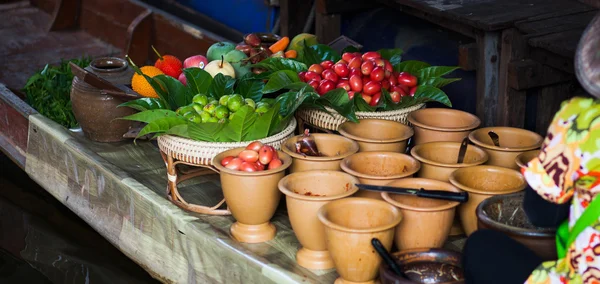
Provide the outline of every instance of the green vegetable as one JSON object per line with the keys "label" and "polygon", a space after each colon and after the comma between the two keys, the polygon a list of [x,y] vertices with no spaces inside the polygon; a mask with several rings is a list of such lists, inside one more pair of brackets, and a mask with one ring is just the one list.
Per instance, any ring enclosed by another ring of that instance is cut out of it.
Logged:
{"label": "green vegetable", "polygon": [[39,113],[68,128],[72,128],[77,126],[77,122],[72,111],[70,97],[70,93],[73,77],[69,66],[69,62],[73,62],[83,68],[87,67],[91,62],[91,58],[85,58],[64,60],[57,66],[53,66],[48,64],[42,69],[29,78],[25,86],[22,90],[26,95],[26,102],[39,112]]}

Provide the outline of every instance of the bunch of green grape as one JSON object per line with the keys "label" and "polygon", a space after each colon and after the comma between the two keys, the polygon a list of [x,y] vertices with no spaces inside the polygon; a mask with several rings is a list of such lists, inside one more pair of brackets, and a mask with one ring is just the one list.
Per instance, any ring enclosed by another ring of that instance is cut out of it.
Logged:
{"label": "bunch of green grape", "polygon": [[176,112],[192,122],[199,123],[214,122],[223,123],[228,119],[232,119],[237,111],[244,105],[248,105],[258,113],[264,113],[268,111],[271,106],[265,102],[256,102],[249,98],[244,99],[241,95],[235,94],[222,96],[219,100],[210,100],[206,95],[198,94],[193,97],[193,102],[189,105],[178,108]]}

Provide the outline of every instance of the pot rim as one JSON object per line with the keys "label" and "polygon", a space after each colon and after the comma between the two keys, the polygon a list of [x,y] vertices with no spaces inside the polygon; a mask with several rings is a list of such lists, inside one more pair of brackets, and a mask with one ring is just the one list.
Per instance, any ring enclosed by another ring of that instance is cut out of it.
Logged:
{"label": "pot rim", "polygon": [[[415,126],[417,126],[426,129],[445,132],[456,132],[467,131],[472,130],[476,128],[481,124],[481,120],[476,116],[472,114],[467,112],[454,109],[444,108],[425,108],[409,113],[407,117],[408,121]],[[415,119],[414,116],[420,112],[428,112],[431,111],[440,111],[449,113],[453,112],[457,114],[464,115],[475,120],[470,125],[461,127],[439,127],[425,124]]]}
{"label": "pot rim", "polygon": [[406,125],[399,122],[387,120],[379,119],[360,119],[361,123],[364,122],[382,121],[391,123],[392,124],[399,124],[399,126],[406,129],[406,131],[403,136],[398,137],[400,138],[386,139],[371,139],[363,137],[357,136],[348,132],[345,128],[348,125],[355,122],[347,121],[341,124],[338,128],[338,132],[343,136],[351,139],[356,141],[372,143],[380,144],[401,142],[409,139],[414,135],[414,131],[411,127]]}
{"label": "pot rim", "polygon": [[[452,201],[447,204],[433,207],[429,207],[425,208],[412,206],[400,203],[392,198],[391,195],[401,196],[400,194],[396,194],[387,192],[382,192],[381,194],[383,199],[389,203],[397,207],[408,210],[412,211],[421,212],[435,212],[448,210],[456,207],[460,205],[460,202]],[[431,179],[421,178],[407,178],[406,181],[413,181],[417,182],[422,181],[431,181],[438,184],[450,185],[451,190],[446,190],[453,192],[462,192],[453,185],[449,183]]]}
{"label": "pot rim", "polygon": [[[295,199],[309,201],[326,201],[344,198],[354,194],[360,189],[354,184],[358,183],[358,179],[355,177],[346,173],[338,171],[329,171],[314,170],[312,171],[308,171],[296,172],[285,176],[279,181],[278,186],[279,190],[284,194]],[[351,181],[351,186],[349,190],[336,195],[318,196],[309,196],[301,194],[296,193],[292,191],[286,186],[283,184],[292,176],[317,174],[319,173],[326,173],[336,175],[342,175],[348,177]]]}
{"label": "pot rim", "polygon": [[286,146],[289,142],[297,139],[303,135],[299,135],[293,136],[285,140],[281,146],[281,151],[285,152],[288,155],[295,159],[298,159],[310,161],[329,161],[342,160],[347,157],[358,152],[359,146],[357,142],[353,140],[343,136],[334,134],[322,133],[314,133],[309,134],[316,137],[325,135],[328,136],[335,136],[340,138],[350,143],[351,145],[350,149],[346,153],[336,156],[317,157],[311,156],[304,156],[299,154],[294,151],[289,150]]}
{"label": "pot rim", "polygon": [[282,166],[275,169],[252,172],[246,172],[228,169],[221,165],[222,158],[228,155],[231,155],[237,151],[241,152],[245,147],[236,148],[224,151],[216,155],[212,160],[212,164],[219,172],[219,174],[224,173],[239,176],[264,176],[278,173],[284,171],[291,166],[292,160],[290,156],[279,150],[277,152],[279,159],[283,162]]}
{"label": "pot rim", "polygon": [[527,165],[522,163],[520,159],[521,157],[525,155],[534,152],[538,152],[542,150],[536,149],[533,150],[530,150],[522,153],[516,156],[515,158],[515,162],[519,167],[520,168],[526,167]]}
{"label": "pot rim", "polygon": [[[462,266],[462,257],[463,259],[462,253],[451,250],[440,248],[417,248],[413,249],[407,249],[402,251],[396,252],[391,254],[393,260],[403,266],[404,262],[400,263],[399,257],[403,255],[410,254],[417,254],[424,253],[422,254],[439,253],[443,253],[447,254],[451,257],[454,257],[458,260],[455,263],[449,260],[447,261],[430,261],[436,263],[448,263],[459,268],[464,271],[464,269]],[[453,284],[464,283],[465,279],[460,280],[445,282],[440,282],[435,284]],[[384,271],[388,272],[393,273],[389,267],[386,262],[382,262],[380,266]],[[407,284],[411,280],[406,279]]]}
{"label": "pot rim", "polygon": [[467,152],[471,146],[478,153],[482,154],[483,158],[479,162],[473,163],[468,163],[456,164],[458,163],[448,164],[442,163],[427,159],[417,153],[420,149],[431,145],[431,147],[438,145],[457,145],[460,150],[461,142],[441,141],[436,141],[434,142],[429,142],[417,145],[412,148],[410,152],[413,157],[422,163],[429,164],[442,167],[451,168],[461,168],[474,166],[484,164],[489,160],[489,156],[486,151],[475,145],[467,145]]}
{"label": "pot rim", "polygon": [[[389,180],[403,178],[408,176],[413,175],[420,170],[421,164],[418,160],[411,156],[406,154],[395,152],[359,152],[345,158],[340,162],[340,166],[343,171],[349,174],[357,177],[369,179],[384,180]],[[416,167],[404,173],[395,175],[385,176],[380,176],[370,175],[362,173],[350,168],[347,164],[347,162],[354,157],[367,156],[381,155],[382,154],[388,154],[401,157],[407,158],[415,163]]]}
{"label": "pot rim", "polygon": [[[385,231],[391,229],[395,227],[400,223],[403,218],[402,214],[399,209],[392,205],[384,201],[370,198],[358,197],[349,197],[347,198],[334,200],[322,206],[318,209],[317,215],[318,219],[323,223],[323,225],[332,229],[345,232],[356,233],[369,233]],[[366,229],[354,229],[342,226],[329,220],[325,215],[325,211],[330,207],[336,204],[336,202],[353,203],[373,203],[381,207],[389,207],[393,215],[393,221],[388,224]]]}
{"label": "pot rim", "polygon": [[[100,57],[92,60],[89,65],[91,69],[95,71],[96,72],[106,73],[119,72],[125,70],[129,67],[129,63],[125,60],[121,58],[108,56],[109,57]],[[122,66],[117,67],[113,69],[105,69],[97,68],[94,64],[103,61],[108,61],[108,60],[117,62],[122,63]]]}
{"label": "pot rim", "polygon": [[[449,180],[451,184],[460,189],[466,192],[492,196],[497,195],[515,193],[526,189],[527,183],[523,175],[518,171],[507,168],[497,166],[487,165],[472,166],[474,167],[462,168],[458,169],[450,174]],[[467,170],[476,169],[499,171],[504,171],[517,177],[522,181],[522,186],[517,187],[493,192],[477,189],[464,185],[460,183],[456,180],[456,175],[462,171]]]}
{"label": "pot rim", "polygon": [[[478,146],[483,148],[505,152],[519,152],[533,150],[540,148],[544,140],[542,136],[534,132],[524,129],[513,127],[496,126],[498,127],[486,127],[477,129],[470,132],[468,136],[470,141]],[[475,138],[475,133],[482,131],[489,131],[495,129],[515,129],[536,137],[539,139],[539,142],[529,146],[521,147],[498,147],[492,144],[487,144]]]}
{"label": "pot rim", "polygon": [[508,198],[514,196],[523,195],[523,193],[519,192],[500,196],[495,196],[488,198],[484,200],[477,206],[476,211],[476,215],[478,220],[493,229],[504,233],[510,235],[520,236],[533,237],[545,238],[554,237],[556,233],[556,229],[552,229],[550,228],[542,230],[534,230],[511,226],[496,221],[490,218],[488,215],[484,214],[483,209],[486,205],[491,203],[499,199]]}

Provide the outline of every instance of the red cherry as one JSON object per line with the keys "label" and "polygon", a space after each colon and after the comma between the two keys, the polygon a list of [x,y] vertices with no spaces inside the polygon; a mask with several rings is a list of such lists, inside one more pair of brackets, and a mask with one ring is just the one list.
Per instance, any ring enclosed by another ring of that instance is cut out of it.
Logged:
{"label": "red cherry", "polygon": [[347,52],[342,55],[342,59],[346,61],[346,62],[350,62],[351,60],[352,59],[356,57],[353,53]]}
{"label": "red cherry", "polygon": [[363,93],[366,95],[373,95],[381,91],[381,85],[379,82],[373,81],[368,81],[363,87]]}
{"label": "red cherry", "polygon": [[372,59],[381,58],[381,56],[378,52],[370,51],[371,52],[367,52],[362,55],[362,59],[364,60],[368,60]]}
{"label": "red cherry", "polygon": [[348,63],[349,62],[342,59],[339,60],[333,65],[338,64],[343,64],[347,65]]}
{"label": "red cherry", "polygon": [[319,86],[319,81],[315,80],[311,80],[307,82],[314,90],[318,90],[317,89]]}
{"label": "red cherry", "polygon": [[328,60],[321,62],[320,66],[321,65],[324,69],[330,69],[334,64],[334,62],[330,60]]}
{"label": "red cherry", "polygon": [[372,60],[371,62],[370,60],[368,61],[364,61],[361,65],[361,70],[362,74],[366,76],[370,74],[374,68],[374,64]]}
{"label": "red cherry", "polygon": [[309,71],[304,74],[304,77],[307,82],[313,80],[321,81],[321,76],[317,73],[312,71]]}
{"label": "red cherry", "polygon": [[384,59],[380,58],[375,58],[377,59],[373,59],[374,64],[379,67],[383,67],[382,68],[385,66],[385,62]]}
{"label": "red cherry", "polygon": [[355,92],[353,91],[348,91],[347,94],[348,92],[348,96],[350,100],[352,100],[355,94]]}
{"label": "red cherry", "polygon": [[413,75],[410,74],[406,72],[400,72],[398,76],[398,83],[409,87],[413,87],[417,85],[417,78]]}
{"label": "red cherry", "polygon": [[361,94],[362,97],[364,101],[368,104],[370,104],[370,103],[372,99],[372,97],[370,96],[364,95],[366,94]]}
{"label": "red cherry", "polygon": [[324,69],[321,65],[317,64],[312,64],[308,69],[308,71],[313,72],[317,74],[321,74]]}
{"label": "red cherry", "polygon": [[381,92],[379,92],[377,93],[372,96],[372,100],[370,101],[369,105],[374,106],[376,106],[379,102],[381,98]]}
{"label": "red cherry", "polygon": [[363,85],[362,77],[359,75],[354,75],[350,77],[349,82],[351,88],[353,92],[358,92],[362,91]]}
{"label": "red cherry", "polygon": [[394,72],[392,64],[387,60],[384,60],[385,65],[384,68],[387,71],[391,73],[392,72]]}
{"label": "red cherry", "polygon": [[351,68],[350,71],[348,78],[349,77],[356,75],[361,76],[362,78],[362,73],[360,69],[360,67],[358,68]]}
{"label": "red cherry", "polygon": [[384,69],[381,67],[375,67],[370,74],[370,76],[371,80],[380,82],[381,81],[385,78],[384,76],[385,74]]}
{"label": "red cherry", "polygon": [[404,89],[406,87],[402,85],[395,85],[397,86],[392,86],[390,89],[391,92],[396,92],[400,94],[400,96],[406,96],[408,95],[408,91]]}
{"label": "red cherry", "polygon": [[335,72],[339,77],[344,78],[348,77],[350,71],[347,65],[346,64],[338,63],[333,66],[334,73]]}
{"label": "red cherry", "polygon": [[354,57],[349,61],[348,66],[350,69],[355,68],[360,68],[362,63],[362,59],[359,57]]}
{"label": "red cherry", "polygon": [[341,88],[347,91],[351,91],[351,89],[350,84],[348,79],[340,79],[340,80],[336,86],[336,88]]}
{"label": "red cherry", "polygon": [[327,69],[325,70],[324,70],[322,74],[321,73],[323,79],[329,80],[335,83],[337,83],[339,80],[339,76],[331,69]]}
{"label": "red cherry", "polygon": [[390,77],[389,75],[389,78],[387,78],[389,81],[391,86],[393,86],[397,85],[397,76],[393,76],[393,73]]}
{"label": "red cherry", "polygon": [[332,81],[325,79],[320,82],[317,93],[322,96],[323,95],[332,90],[335,89],[335,83]]}
{"label": "red cherry", "polygon": [[412,98],[414,96],[417,89],[417,86],[415,86],[411,88],[409,92],[409,94]]}
{"label": "red cherry", "polygon": [[298,74],[299,79],[303,82],[306,82],[305,77],[306,72],[304,71],[300,72]]}
{"label": "red cherry", "polygon": [[399,103],[401,99],[401,97],[400,93],[396,91],[392,91],[390,94],[390,96],[391,100],[395,103]]}
{"label": "red cherry", "polygon": [[381,85],[383,89],[388,90],[389,90],[390,86],[391,88],[390,82],[386,79],[385,79],[381,81]]}
{"label": "red cherry", "polygon": [[368,76],[362,76],[362,80],[363,86],[370,81],[371,81],[370,77]]}

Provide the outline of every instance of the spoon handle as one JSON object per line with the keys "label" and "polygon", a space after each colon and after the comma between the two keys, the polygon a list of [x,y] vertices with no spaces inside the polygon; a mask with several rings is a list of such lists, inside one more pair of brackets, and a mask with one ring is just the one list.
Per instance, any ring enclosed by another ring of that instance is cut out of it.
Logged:
{"label": "spoon handle", "polygon": [[372,244],[375,249],[385,262],[392,270],[394,272],[399,276],[407,278],[401,270],[399,266],[392,258],[385,248],[377,238],[373,238],[371,241]]}
{"label": "spoon handle", "polygon": [[462,142],[460,147],[457,162],[459,164],[463,163],[467,148],[469,139],[468,137],[465,137]]}
{"label": "spoon handle", "polygon": [[501,146],[499,144],[499,137],[495,132],[491,131],[489,131],[488,134],[489,136],[492,140],[493,144],[497,147]]}

